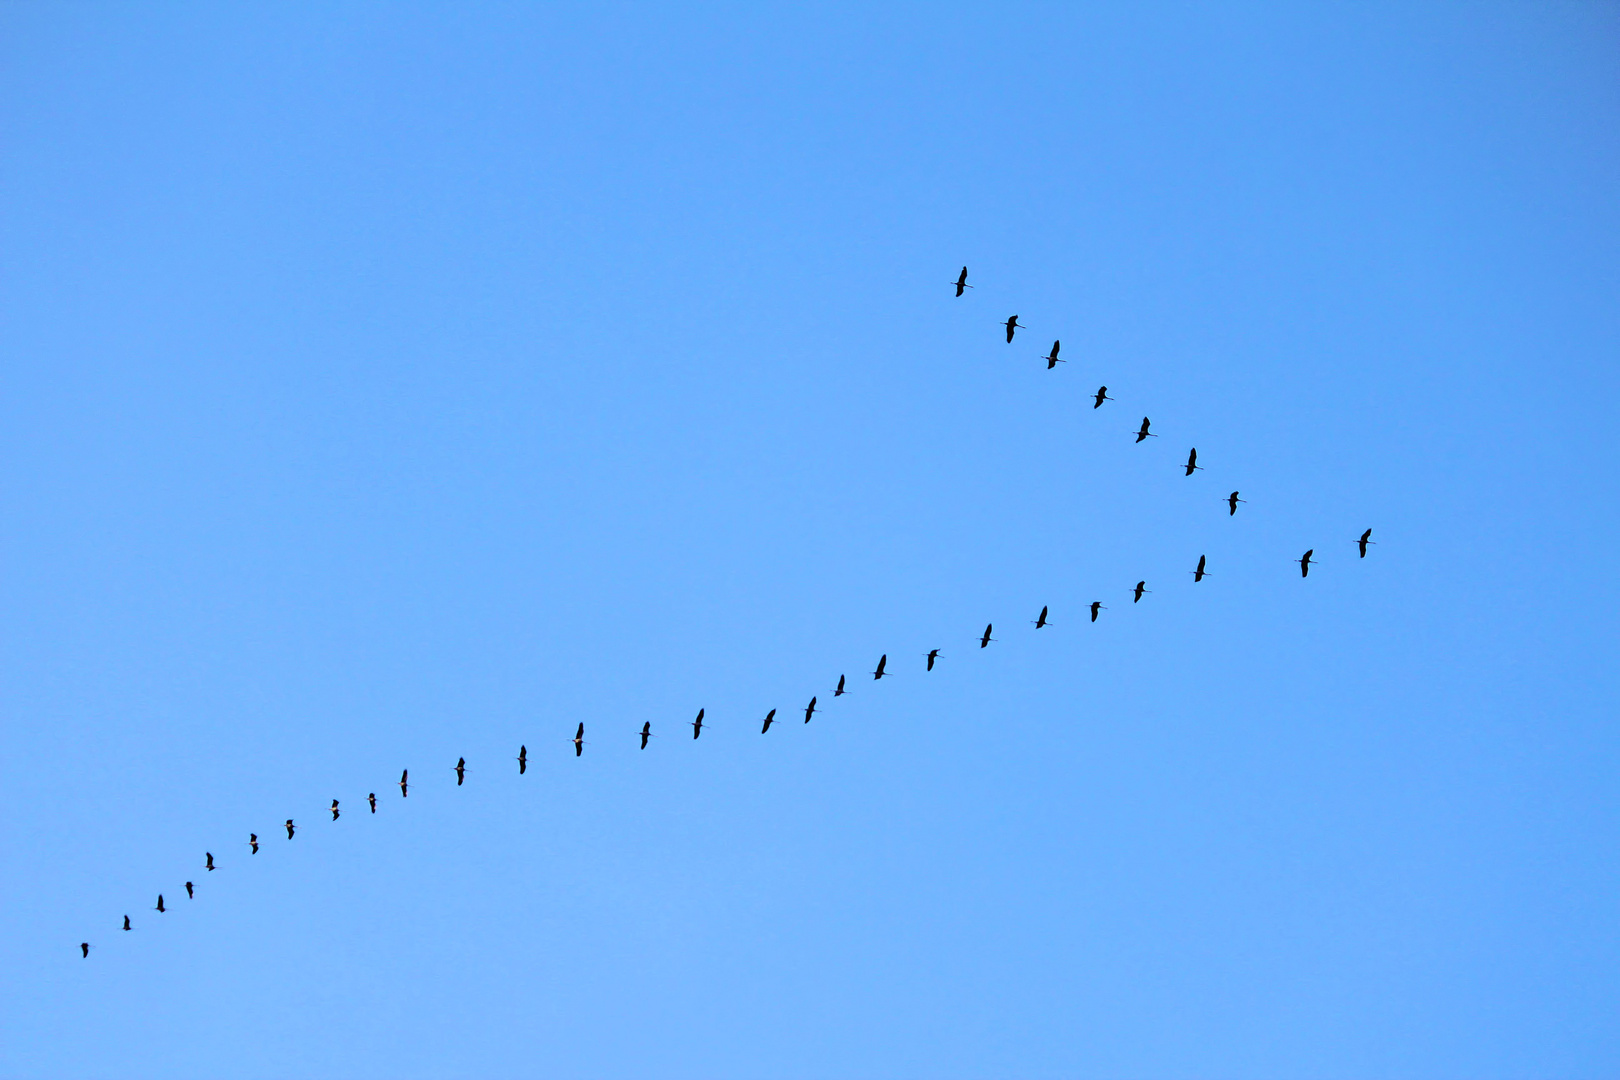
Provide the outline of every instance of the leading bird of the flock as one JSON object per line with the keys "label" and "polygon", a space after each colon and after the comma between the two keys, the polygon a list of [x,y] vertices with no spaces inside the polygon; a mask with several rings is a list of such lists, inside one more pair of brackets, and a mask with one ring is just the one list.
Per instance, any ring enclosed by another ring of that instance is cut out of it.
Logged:
{"label": "leading bird of the flock", "polygon": [[158,911],[160,913],[164,913],[166,910],[163,895],[160,893],[157,898],[157,902],[154,910]]}
{"label": "leading bird of the flock", "polygon": [[1299,564],[1301,569],[1302,578],[1307,577],[1310,566],[1317,563],[1312,558],[1315,549],[1308,549],[1299,560]]}
{"label": "leading bird of the flock", "polygon": [[958,278],[955,283],[955,296],[961,297],[965,289],[975,287],[967,284],[968,268],[963,266]]}
{"label": "leading bird of the flock", "polygon": [[843,695],[846,691],[846,679],[845,675],[841,674],[836,688],[834,692],[835,697]]}
{"label": "leading bird of the flock", "polygon": [[1150,421],[1148,417],[1144,417],[1140,428],[1136,433],[1136,442],[1139,443],[1143,441],[1148,437],[1158,437],[1149,431]]}
{"label": "leading bird of the flock", "polygon": [[1098,601],[1093,601],[1090,606],[1090,622],[1095,623],[1098,618],[1098,614],[1100,610],[1106,610],[1105,606]]}
{"label": "leading bird of the flock", "polygon": [[527,756],[526,751],[526,744],[520,744],[520,752],[516,759],[519,765],[520,776],[526,773]]}
{"label": "leading bird of the flock", "polygon": [[692,723],[693,731],[693,740],[699,738],[703,724],[705,709],[701,707],[695,719]]}
{"label": "leading bird of the flock", "polygon": [[804,718],[804,723],[808,724],[812,716],[817,710],[817,697],[813,695],[805,709]]}
{"label": "leading bird of the flock", "polygon": [[1192,571],[1195,582],[1201,582],[1206,575],[1206,556],[1201,555],[1196,569]]}
{"label": "leading bird of the flock", "polygon": [[214,860],[211,852],[205,852],[205,870],[209,871],[213,871],[215,868]]}
{"label": "leading bird of the flock", "polygon": [[1145,589],[1145,579],[1137,583],[1133,591],[1133,603],[1139,602],[1142,596],[1146,593],[1150,593],[1152,591]]}
{"label": "leading bird of the flock", "polygon": [[132,929],[130,918],[127,914],[123,916],[123,921],[122,930],[127,931],[133,930]]}
{"label": "leading bird of the flock", "polygon": [[1054,340],[1050,353],[1042,358],[1047,361],[1047,369],[1050,370],[1054,368],[1056,363],[1065,362],[1058,356],[1060,345],[1060,340]]}
{"label": "leading bird of the flock", "polygon": [[926,653],[926,670],[932,672],[936,661],[940,654],[939,648],[935,648]]}
{"label": "leading bird of the flock", "polygon": [[256,833],[250,833],[249,845],[251,850],[251,854],[256,855],[259,851],[259,846],[257,835]]}
{"label": "leading bird of the flock", "polygon": [[872,673],[875,681],[880,680],[886,675],[886,654],[883,654],[875,669]]}
{"label": "leading bird of the flock", "polygon": [[1048,624],[1047,621],[1049,607],[1044,605],[1036,621],[1034,619],[1034,626],[1038,629],[1044,628]]}
{"label": "leading bird of the flock", "polygon": [[761,734],[767,733],[774,720],[777,709],[772,708],[763,719]]}
{"label": "leading bird of the flock", "polygon": [[457,765],[453,768],[457,776],[457,786],[462,786],[464,779],[466,770],[464,757],[459,757]]}
{"label": "leading bird of the flock", "polygon": [[1365,558],[1367,554],[1367,549],[1370,544],[1376,544],[1370,538],[1373,530],[1369,527],[1360,537],[1357,542],[1359,547],[1359,553],[1361,558]]}
{"label": "leading bird of the flock", "polygon": [[1010,344],[1014,338],[1015,331],[1021,327],[1018,321],[1018,317],[1016,314],[1009,317],[1004,324],[1006,331],[1006,341]]}
{"label": "leading bird of the flock", "polygon": [[575,749],[576,757],[581,757],[584,743],[583,735],[584,731],[584,725],[582,721],[578,723],[578,725],[575,736],[570,740],[573,744]]}
{"label": "leading bird of the flock", "polygon": [[1195,471],[1201,471],[1203,467],[1196,464],[1197,460],[1197,450],[1194,448],[1190,450],[1189,457],[1185,467],[1186,469],[1185,475],[1191,477]]}
{"label": "leading bird of the flock", "polygon": [[88,958],[88,954],[92,946],[87,942],[81,942],[80,947],[84,958]]}
{"label": "leading bird of the flock", "polygon": [[293,819],[287,819],[285,823],[285,827],[287,831],[288,839],[294,838],[295,828]]}
{"label": "leading bird of the flock", "polygon": [[368,794],[368,801],[370,808],[370,812],[375,815],[376,811],[376,796],[374,792]]}
{"label": "leading bird of the flock", "polygon": [[330,809],[331,811],[333,821],[337,821],[340,815],[339,806],[339,800],[333,798]]}
{"label": "leading bird of the flock", "polygon": [[1239,498],[1239,491],[1232,491],[1226,500],[1229,507],[1229,516],[1235,516],[1235,514],[1238,504],[1246,501]]}
{"label": "leading bird of the flock", "polygon": [[401,791],[402,797],[408,797],[408,768],[402,771],[401,780],[397,783]]}
{"label": "leading bird of the flock", "polygon": [[640,749],[646,749],[650,738],[652,737],[650,730],[650,721],[645,721],[640,733]]}
{"label": "leading bird of the flock", "polygon": [[1101,404],[1107,401],[1117,400],[1106,395],[1107,388],[1106,385],[1099,387],[1095,395],[1093,409],[1100,408]]}
{"label": "leading bird of the flock", "polygon": [[979,642],[979,646],[982,650],[990,643],[995,640],[991,636],[993,625],[988,623]]}

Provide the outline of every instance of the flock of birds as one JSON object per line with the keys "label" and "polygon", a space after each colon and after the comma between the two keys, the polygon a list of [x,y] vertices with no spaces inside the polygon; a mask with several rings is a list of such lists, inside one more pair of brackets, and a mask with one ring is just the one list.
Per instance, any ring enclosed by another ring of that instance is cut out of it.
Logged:
{"label": "flock of birds", "polygon": [[[584,721],[579,721],[570,742],[576,757],[582,756],[586,745]],[[1308,577],[1312,566],[1317,565],[1314,548],[1306,550],[1297,560],[1302,578]],[[1003,322],[1007,344],[1013,344],[1017,330],[1026,329],[1014,314]],[[1048,371],[1065,361],[1060,357],[1061,341],[1055,339],[1045,358]],[[1139,444],[1158,435],[1151,431],[1151,419],[1144,415],[1134,441]],[[1373,530],[1369,527],[1355,540],[1360,558],[1366,559]],[[706,711],[701,707],[690,724],[694,741],[703,734]],[[1201,554],[1191,574],[1196,584],[1208,576],[1207,557]],[[954,283],[956,297],[975,287],[967,282],[968,269],[964,266]],[[1198,451],[1192,448],[1185,464],[1185,475],[1190,477],[1204,468],[1197,464]],[[1224,498],[1231,517],[1245,501],[1236,489]],[[1130,588],[1133,605],[1151,592],[1143,579]],[[818,711],[818,696],[813,695],[803,710],[803,723],[808,724]],[[640,749],[645,750],[653,736],[651,721],[645,721],[639,732]],[[886,652],[870,673],[875,682],[888,676]],[[995,641],[993,624],[987,623],[977,645],[982,650]],[[519,775],[526,774],[529,758],[526,745],[520,746],[516,759]],[[761,735],[769,732],[776,720],[778,710],[772,707],[761,720]],[[410,789],[409,769],[404,769],[397,783],[401,798],[408,798]],[[1093,398],[1093,410],[1112,400],[1105,385],[1099,387]],[[467,768],[464,756],[453,767],[458,788],[465,783]],[[926,671],[932,672],[942,652],[936,647],[925,654]],[[1096,599],[1089,604],[1089,621],[1097,623],[1100,612],[1108,609]],[[250,831],[247,842],[250,855],[258,855],[261,846],[259,835]],[[836,698],[848,693],[847,676],[841,674],[831,695]],[[1048,626],[1049,607],[1043,606],[1033,625],[1038,630]],[[289,817],[283,824],[288,841],[294,839],[299,826]],[[208,873],[217,869],[213,852],[204,852],[203,870]],[[340,799],[334,798],[328,808],[333,823],[341,818]],[[370,814],[377,814],[378,798],[374,791],[365,796]],[[160,914],[168,911],[163,893],[158,893],[154,910]],[[183,884],[189,900],[195,898],[195,882],[188,880]],[[82,958],[88,958],[93,946],[89,941],[79,943]],[[133,931],[132,917],[123,915],[121,931]]]}

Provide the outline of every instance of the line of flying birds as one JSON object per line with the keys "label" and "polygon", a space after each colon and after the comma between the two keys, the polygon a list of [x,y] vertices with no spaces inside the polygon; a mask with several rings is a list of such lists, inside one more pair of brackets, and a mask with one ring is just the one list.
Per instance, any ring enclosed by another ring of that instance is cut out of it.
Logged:
{"label": "line of flying birds", "polygon": [[[586,746],[584,721],[579,722],[570,740],[576,757],[581,757]],[[1152,421],[1145,415],[1134,434],[1136,444],[1159,436],[1150,430]],[[1308,577],[1312,565],[1318,565],[1313,547],[1297,559],[1302,578]],[[1006,342],[1012,344],[1018,329],[1026,329],[1014,314],[1003,322]],[[1064,361],[1060,356],[1061,341],[1055,340],[1045,357],[1048,371]],[[699,739],[705,727],[705,709],[700,708],[690,724],[693,740]],[[1362,559],[1367,556],[1373,530],[1369,527],[1354,542]],[[1201,554],[1191,573],[1196,584],[1208,576],[1207,557]],[[803,723],[808,724],[816,713],[826,711],[818,706],[819,697],[813,695],[803,710]],[[967,282],[968,270],[965,265],[954,283],[956,297],[975,287]],[[887,669],[888,657],[885,652],[870,673],[875,682],[891,674]],[[1204,469],[1198,463],[1198,451],[1192,448],[1184,465],[1186,477]],[[654,736],[650,721],[645,721],[638,732],[640,749],[645,750]],[[976,641],[979,650],[998,640],[992,636],[994,626],[988,622]],[[467,770],[466,759],[462,756],[453,767],[457,786],[464,786]],[[935,647],[924,654],[925,671],[932,672],[943,651]],[[1236,489],[1224,498],[1230,517],[1244,501]],[[768,733],[777,720],[777,709],[771,708],[760,720],[762,734]],[[526,774],[529,760],[526,744],[520,746],[516,761],[519,775]],[[1129,590],[1134,605],[1150,592],[1141,579]],[[1093,410],[1112,400],[1104,384],[1094,393]],[[408,798],[411,784],[407,768],[396,782],[402,798]],[[1038,630],[1048,627],[1050,607],[1044,605],[1032,625]],[[1089,622],[1097,623],[1100,612],[1108,609],[1098,599],[1089,603]],[[831,694],[835,699],[848,693],[847,675],[841,674]],[[258,855],[261,845],[258,833],[250,832],[247,843],[251,855]],[[298,827],[291,817],[282,824],[288,840],[294,840]],[[341,818],[340,801],[335,797],[327,809],[334,823]],[[205,852],[203,869],[208,873],[217,869],[213,852]],[[370,814],[377,813],[378,797],[374,791],[365,796]],[[168,911],[163,894],[159,893],[153,910],[162,914]],[[195,896],[195,882],[188,880],[183,884],[189,900]],[[133,931],[131,916],[124,914],[121,926],[122,931]],[[81,955],[87,959],[93,946],[88,942],[80,942]]]}

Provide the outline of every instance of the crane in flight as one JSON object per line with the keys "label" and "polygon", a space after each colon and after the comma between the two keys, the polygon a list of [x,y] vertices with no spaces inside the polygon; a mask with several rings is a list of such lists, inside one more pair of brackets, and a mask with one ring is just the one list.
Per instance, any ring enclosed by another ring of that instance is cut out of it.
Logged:
{"label": "crane in flight", "polygon": [[763,719],[761,734],[767,733],[774,720],[777,709],[772,708]]}
{"label": "crane in flight", "polygon": [[805,709],[804,718],[804,723],[808,724],[812,716],[816,711],[817,697],[813,696]]}
{"label": "crane in flight", "polygon": [[123,916],[123,921],[122,930],[127,931],[133,930],[132,929],[130,918],[127,914]]}
{"label": "crane in flight", "polygon": [[576,734],[571,741],[574,745],[576,757],[581,757],[583,746],[585,742],[583,738],[584,728],[583,721],[578,723]]}
{"label": "crane in flight", "polygon": [[1038,629],[1044,628],[1048,624],[1047,622],[1049,607],[1044,605],[1036,621],[1034,619],[1034,626]]}
{"label": "crane in flight", "polygon": [[1006,332],[1006,340],[1008,344],[1013,341],[1016,330],[1020,328],[1018,321],[1018,317],[1016,314],[1009,317],[1004,324]]}
{"label": "crane in flight", "polygon": [[212,872],[215,868],[213,857],[211,852],[205,852],[205,869]]}
{"label": "crane in flight", "polygon": [[936,648],[929,651],[926,655],[926,670],[931,672],[940,653],[940,649]]}
{"label": "crane in flight", "polygon": [[979,642],[979,647],[982,649],[994,640],[991,636],[993,625],[988,623]]}
{"label": "crane in flight", "polygon": [[1357,542],[1359,547],[1359,554],[1361,558],[1365,558],[1367,554],[1367,550],[1368,546],[1377,543],[1369,540],[1373,530],[1369,528],[1362,534]]}
{"label": "crane in flight", "polygon": [[650,731],[650,721],[645,721],[640,733],[640,749],[645,749],[652,735]]}
{"label": "crane in flight", "polygon": [[1235,516],[1235,514],[1238,504],[1246,501],[1239,498],[1239,492],[1235,490],[1227,497],[1226,501],[1229,507],[1229,516]]}
{"label": "crane in flight", "polygon": [[1192,571],[1195,582],[1201,582],[1206,575],[1206,556],[1201,555],[1196,569]]}
{"label": "crane in flight", "polygon": [[1150,423],[1149,418],[1144,417],[1140,428],[1135,434],[1137,444],[1149,437],[1158,437],[1149,431]]}
{"label": "crane in flight", "polygon": [[968,268],[963,266],[958,278],[955,282],[955,296],[961,297],[965,289],[972,288],[975,286],[967,284]]}
{"label": "crane in flight", "polygon": [[370,808],[370,812],[375,815],[376,811],[376,796],[374,792],[368,794],[368,801]]}
{"label": "crane in flight", "polygon": [[1137,603],[1145,593],[1150,593],[1151,590],[1145,590],[1145,579],[1137,583],[1133,591],[1133,603]]}
{"label": "crane in flight", "polygon": [[333,821],[338,820],[340,815],[339,806],[339,800],[333,798],[330,809]]}
{"label": "crane in flight", "polygon": [[701,707],[695,719],[692,723],[693,731],[693,740],[699,738],[703,724],[705,709]]}
{"label": "crane in flight", "polygon": [[194,889],[193,882],[186,880],[185,885],[188,896],[188,899],[194,899]]}
{"label": "crane in flight", "polygon": [[259,845],[256,833],[250,833],[249,845],[251,850],[251,854],[256,855],[259,850]]}
{"label": "crane in flight", "polygon": [[459,757],[457,765],[453,768],[457,776],[457,786],[462,786],[464,780],[466,768],[464,757]]}
{"label": "crane in flight", "polygon": [[1106,395],[1107,387],[1105,385],[1100,387],[1095,394],[1093,408],[1097,409],[1106,401],[1116,400]]}
{"label": "crane in flight", "polygon": [[1302,577],[1308,577],[1309,567],[1317,563],[1312,558],[1315,549],[1309,549],[1304,554],[1299,561]]}
{"label": "crane in flight", "polygon": [[527,759],[526,748],[526,744],[520,744],[520,752],[516,759],[519,765],[520,776],[526,774]]}
{"label": "crane in flight", "polygon": [[883,654],[876,668],[873,672],[874,681],[880,680],[886,675],[886,654]]}
{"label": "crane in flight", "polygon": [[1058,362],[1066,362],[1059,358],[1060,340],[1054,340],[1050,353],[1043,357],[1047,362],[1047,369],[1052,370]]}
{"label": "crane in flight", "polygon": [[841,674],[836,688],[834,692],[834,696],[841,696],[847,691],[845,690],[846,680],[845,675]]}
{"label": "crane in flight", "polygon": [[402,797],[408,797],[408,769],[402,771],[401,780],[397,783],[401,791]]}
{"label": "crane in flight", "polygon": [[1107,610],[1099,601],[1093,601],[1090,606],[1090,619],[1093,624],[1098,620],[1098,614],[1100,610]]}
{"label": "crane in flight", "polygon": [[289,840],[294,838],[295,828],[293,819],[287,819],[285,823]]}
{"label": "crane in flight", "polygon": [[87,942],[81,942],[80,945],[83,957],[88,959],[88,954],[92,946]]}
{"label": "crane in flight", "polygon": [[1192,476],[1195,471],[1201,471],[1203,467],[1196,464],[1197,460],[1197,451],[1194,447],[1190,452],[1185,468],[1186,469],[1185,476]]}
{"label": "crane in flight", "polygon": [[158,894],[155,910],[161,913],[166,912],[163,895]]}

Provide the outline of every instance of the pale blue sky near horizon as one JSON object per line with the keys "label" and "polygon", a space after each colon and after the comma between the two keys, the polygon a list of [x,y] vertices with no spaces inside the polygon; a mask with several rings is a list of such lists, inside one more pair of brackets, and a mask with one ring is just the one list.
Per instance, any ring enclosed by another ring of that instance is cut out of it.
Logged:
{"label": "pale blue sky near horizon", "polygon": [[0,817],[1,1076],[1608,1077],[1620,1072],[1620,740],[1616,734],[1620,6],[1551,4],[893,6],[9,5],[0,8]]}

